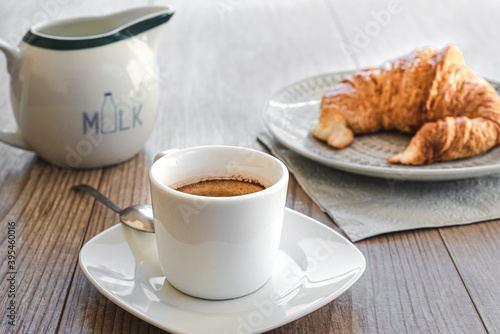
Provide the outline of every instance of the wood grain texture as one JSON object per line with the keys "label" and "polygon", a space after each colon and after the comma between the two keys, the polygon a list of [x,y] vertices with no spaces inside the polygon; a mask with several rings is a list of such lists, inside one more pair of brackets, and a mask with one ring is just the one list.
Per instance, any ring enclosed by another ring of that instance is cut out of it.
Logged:
{"label": "wood grain texture", "polygon": [[[37,161],[29,172],[28,178],[18,198],[2,219],[3,227],[9,222],[15,222],[16,245],[16,294],[18,322],[15,328],[18,333],[26,333],[40,331],[55,332],[59,322],[59,318],[63,310],[68,290],[76,267],[78,255],[87,227],[86,222],[90,215],[91,201],[87,200],[80,201],[71,189],[72,184],[87,183],[95,185],[100,177],[100,171],[78,172],[57,170],[42,161]],[[4,283],[9,275],[7,269],[7,233],[1,233],[0,246],[5,251],[0,253],[0,260],[3,265],[0,274],[0,278]],[[1,305],[7,305],[7,293],[1,295]]]}
{"label": "wood grain texture", "polygon": [[498,302],[500,299],[500,266],[498,265],[500,257],[500,248],[498,240],[500,240],[500,220],[466,226],[462,229],[456,228],[441,229],[440,232],[451,255],[478,313],[486,329],[491,333],[496,333],[500,332],[500,306]]}
{"label": "wood grain texture", "polygon": [[[370,315],[363,331],[375,326],[383,332],[393,331],[409,333],[421,332],[426,333],[442,332],[447,333],[482,333],[484,329],[480,319],[469,301],[469,296],[438,233],[434,231],[420,231],[416,233],[397,233],[367,241],[357,245],[367,256],[367,261],[373,263],[359,283],[366,282],[365,291],[358,295],[365,300],[360,305],[371,305],[371,310],[367,310]],[[384,282],[377,282],[377,277],[384,277]],[[361,293],[359,288],[352,293]],[[356,305],[356,298],[352,301]],[[376,243],[379,247],[373,248]]]}
{"label": "wood grain texture", "polygon": [[[492,0],[475,2],[431,1],[304,0],[294,1],[159,1],[152,0],[74,1],[43,0],[28,2],[5,0],[0,5],[0,38],[16,43],[30,24],[69,16],[98,15],[134,6],[153,4],[171,4],[177,11],[162,35],[158,56],[160,72],[160,105],[155,127],[143,150],[134,158],[118,166],[86,171],[61,170],[46,163],[31,153],[0,144],[0,226],[16,222],[18,321],[15,327],[9,326],[1,310],[0,333],[166,333],[116,306],[103,296],[86,278],[78,266],[78,253],[84,243],[119,221],[116,214],[86,195],[71,190],[72,184],[85,183],[93,185],[122,207],[138,203],[150,203],[148,172],[155,154],[164,149],[213,144],[239,145],[264,150],[255,137],[264,126],[261,115],[264,102],[274,91],[295,81],[318,74],[352,69],[357,66],[376,65],[389,57],[401,55],[420,45],[442,45],[453,41],[461,48],[469,64],[480,75],[500,80],[499,46],[497,42],[499,4]],[[334,301],[314,312],[268,333],[500,333],[500,280],[499,251],[500,221],[472,225],[389,234],[356,243],[368,261],[366,271],[356,284]],[[332,220],[313,203],[291,176],[286,206],[305,214],[342,233]],[[4,58],[0,55],[0,128],[16,128],[11,112]],[[7,234],[3,228],[0,240],[0,310],[7,304],[6,285]],[[373,31],[363,46],[356,34],[367,28]],[[383,22],[382,11],[392,9],[394,13]]]}

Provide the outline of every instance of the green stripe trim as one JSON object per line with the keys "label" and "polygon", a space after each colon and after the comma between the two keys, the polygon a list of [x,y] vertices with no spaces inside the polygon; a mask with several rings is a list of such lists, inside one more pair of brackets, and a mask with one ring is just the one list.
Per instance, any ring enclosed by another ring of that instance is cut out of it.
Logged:
{"label": "green stripe trim", "polygon": [[38,35],[30,30],[26,34],[23,38],[23,41],[31,45],[43,48],[57,50],[75,50],[92,48],[102,46],[130,38],[165,23],[170,20],[174,13],[172,12],[168,12],[143,21],[138,22],[110,35],[104,35],[104,36],[73,39],[59,39]]}

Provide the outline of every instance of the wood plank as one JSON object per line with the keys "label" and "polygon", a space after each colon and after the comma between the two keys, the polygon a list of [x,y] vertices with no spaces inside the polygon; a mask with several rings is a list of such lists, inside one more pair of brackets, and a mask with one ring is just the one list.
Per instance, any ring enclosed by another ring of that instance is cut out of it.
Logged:
{"label": "wood plank", "polygon": [[498,302],[500,299],[500,266],[498,265],[500,256],[500,246],[497,244],[500,239],[500,220],[464,226],[441,229],[440,232],[455,263],[462,278],[487,330],[491,333],[495,333],[500,332],[500,306]]}
{"label": "wood plank", "polygon": [[468,293],[437,231],[433,230],[423,230],[417,232],[397,233],[372,239],[357,244],[367,258],[367,262],[372,263],[359,283],[364,285],[362,290],[353,288],[353,308],[357,307],[357,299],[360,298],[360,307],[370,307],[361,312],[366,318],[366,322],[363,326],[363,331],[367,331],[374,326],[382,332],[400,332],[411,333],[415,332],[476,333],[484,333],[484,328],[470,300]]}
{"label": "wood plank", "polygon": [[493,0],[482,0],[478,2],[458,1],[451,3],[444,1],[437,2],[430,0],[414,2],[405,0],[383,1],[369,4],[362,0],[348,1],[344,0],[332,2],[331,4],[344,29],[346,37],[342,43],[344,55],[349,56],[360,66],[377,66],[387,59],[407,54],[417,47],[432,46],[440,48],[450,43],[456,44],[462,51],[467,62],[477,74],[492,79],[500,80],[500,61],[496,55],[500,52],[500,45],[497,41],[498,22],[496,13],[500,11],[500,3]]}
{"label": "wood plank", "polygon": [[[15,326],[6,327],[22,333],[35,332],[55,332],[66,298],[67,291],[71,283],[82,241],[87,228],[87,224],[91,209],[92,201],[88,199],[79,199],[71,189],[72,185],[83,182],[96,185],[100,177],[100,170],[83,172],[55,170],[43,161],[37,160],[28,174],[28,180],[23,187],[19,197],[5,216],[3,221],[15,223],[15,268],[11,269],[5,265],[0,266],[0,279],[4,282],[13,275],[9,273],[15,270],[15,297],[10,297],[4,292],[0,297],[0,305],[8,305],[12,299],[17,306]],[[0,235],[0,248],[6,251],[0,252],[0,262],[7,265],[8,245],[7,232]]]}
{"label": "wood plank", "polygon": [[28,181],[30,170],[36,162],[38,160],[33,153],[10,147],[6,145],[0,144],[0,156],[2,157],[0,160],[0,218],[2,221],[14,204],[16,200],[21,194],[23,189]]}

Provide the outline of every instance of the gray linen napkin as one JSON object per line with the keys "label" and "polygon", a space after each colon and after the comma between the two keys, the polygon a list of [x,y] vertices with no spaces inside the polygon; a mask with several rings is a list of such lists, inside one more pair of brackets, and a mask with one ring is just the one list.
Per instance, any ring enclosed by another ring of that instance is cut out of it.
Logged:
{"label": "gray linen napkin", "polygon": [[500,218],[500,174],[454,181],[438,182],[409,182],[370,177],[348,173],[325,166],[303,157],[280,144],[268,131],[259,134],[258,138],[274,155],[282,160],[304,190],[320,208],[326,212],[353,242],[377,235],[391,232],[423,228],[431,228],[455,225],[460,225]]}

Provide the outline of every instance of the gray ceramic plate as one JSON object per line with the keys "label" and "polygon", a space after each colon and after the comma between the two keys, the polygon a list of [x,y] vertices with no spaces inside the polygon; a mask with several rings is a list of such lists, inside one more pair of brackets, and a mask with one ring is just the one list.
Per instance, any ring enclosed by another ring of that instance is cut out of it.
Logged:
{"label": "gray ceramic plate", "polygon": [[[379,133],[368,135],[356,136],[353,144],[342,150],[332,148],[312,136],[310,131],[315,125],[319,116],[319,106],[323,92],[351,72],[322,75],[306,79],[286,87],[276,92],[267,102],[264,109],[264,121],[271,132],[279,142],[301,155],[328,166],[349,172],[370,176],[402,180],[421,181],[434,181],[460,179],[481,176],[500,172],[500,147],[474,157],[447,162],[434,163],[426,166],[415,166],[391,165],[386,162],[387,157],[403,151],[410,141],[411,136],[395,133]],[[500,83],[491,83],[499,91]]]}

